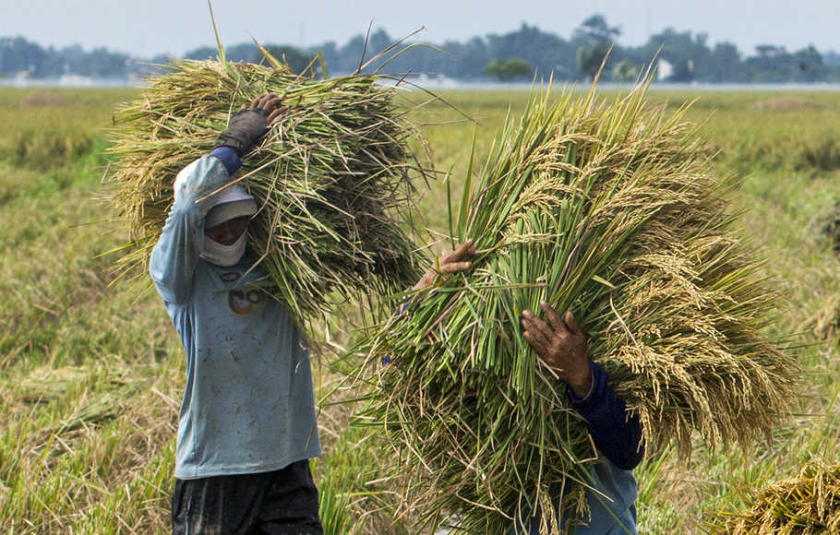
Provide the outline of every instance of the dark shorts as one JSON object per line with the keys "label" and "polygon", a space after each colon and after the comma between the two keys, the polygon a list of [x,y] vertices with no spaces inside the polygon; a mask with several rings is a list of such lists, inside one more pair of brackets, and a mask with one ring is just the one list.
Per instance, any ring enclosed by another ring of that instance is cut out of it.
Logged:
{"label": "dark shorts", "polygon": [[282,470],[263,473],[215,477],[187,480],[177,479],[171,502],[171,516],[174,535],[243,535],[247,534],[292,535],[322,535],[322,528],[318,513],[318,494],[311,475],[308,461],[304,460],[293,463]]}

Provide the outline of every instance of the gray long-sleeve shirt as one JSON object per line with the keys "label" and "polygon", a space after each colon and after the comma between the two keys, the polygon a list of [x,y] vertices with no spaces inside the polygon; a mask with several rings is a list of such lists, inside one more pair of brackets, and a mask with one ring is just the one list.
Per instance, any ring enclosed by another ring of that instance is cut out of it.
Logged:
{"label": "gray long-sleeve shirt", "polygon": [[186,356],[186,385],[180,411],[176,458],[176,478],[184,479],[272,471],[296,461],[321,455],[316,422],[311,372],[305,341],[281,304],[269,298],[259,285],[266,279],[258,266],[246,274],[254,262],[246,255],[235,267],[219,267],[199,258],[204,241],[204,220],[213,198],[196,202],[231,180],[228,171],[216,157],[208,155],[187,166],[179,175],[179,192],[150,259],[150,274],[178,333]]}

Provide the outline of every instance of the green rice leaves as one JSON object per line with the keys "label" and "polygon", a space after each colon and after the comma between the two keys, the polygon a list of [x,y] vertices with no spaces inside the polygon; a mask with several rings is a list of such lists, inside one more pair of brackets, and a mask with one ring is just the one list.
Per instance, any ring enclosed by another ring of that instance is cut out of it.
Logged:
{"label": "green rice leaves", "polygon": [[[764,281],[761,258],[735,235],[726,196],[733,184],[713,176],[702,142],[680,112],[670,117],[647,106],[645,85],[611,102],[596,102],[592,93],[581,99],[567,92],[552,100],[549,92],[534,95],[518,124],[510,119],[461,209],[455,235],[475,239],[479,252],[469,273],[453,276],[410,298],[405,312],[388,320],[361,345],[368,358],[362,377],[370,386],[369,406],[357,419],[387,434],[398,457],[391,474],[405,486],[405,509],[420,510],[431,529],[450,513],[458,512],[457,527],[471,533],[505,533],[515,515],[527,516],[549,503],[549,487],[556,484],[570,490],[569,499],[580,503],[581,491],[591,484],[588,466],[599,458],[583,421],[570,405],[564,386],[540,362],[522,336],[519,320],[522,310],[538,311],[542,299],[559,311],[572,310],[589,340],[589,356],[606,369],[612,388],[642,424],[646,450],[655,453],[673,441],[683,457],[690,453],[692,437],[697,432],[711,445],[749,440],[775,426],[794,399],[794,379],[798,366],[761,335],[778,298]],[[547,531],[552,515],[542,515]]]}

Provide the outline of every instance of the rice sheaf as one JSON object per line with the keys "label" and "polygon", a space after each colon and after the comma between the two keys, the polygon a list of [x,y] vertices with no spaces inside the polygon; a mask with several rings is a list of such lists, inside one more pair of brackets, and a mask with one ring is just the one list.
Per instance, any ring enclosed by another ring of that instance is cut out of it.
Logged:
{"label": "rice sheaf", "polygon": [[[561,312],[571,310],[589,340],[588,355],[605,369],[612,388],[641,423],[647,455],[654,455],[673,443],[681,456],[689,456],[696,433],[710,445],[752,440],[773,428],[790,411],[799,366],[763,334],[779,304],[760,253],[739,237],[729,198],[735,180],[716,177],[699,131],[684,119],[684,108],[672,114],[647,102],[647,83],[629,93],[609,100],[567,91],[558,96],[536,91],[519,121],[509,119],[472,187],[469,173],[460,212],[452,214],[453,241],[473,239],[479,252],[469,272],[439,279],[438,285],[409,297],[405,310],[370,332],[359,348],[367,357],[360,379],[369,385],[368,403],[356,420],[379,430],[396,453],[389,474],[404,488],[406,510],[421,511],[430,529],[456,512],[455,526],[469,533],[506,533],[513,515],[551,507],[549,487],[563,484],[570,499],[579,499],[590,482],[587,467],[599,458],[584,424],[567,399],[565,388],[539,360],[522,336],[519,318],[522,310],[538,311],[542,299]],[[544,529],[551,533],[550,515],[543,514]]]}
{"label": "rice sheaf", "polygon": [[285,304],[299,324],[304,326],[331,309],[337,299],[386,294],[404,289],[415,282],[422,256],[403,228],[418,176],[424,175],[424,167],[408,148],[408,140],[420,138],[412,125],[403,119],[405,111],[395,103],[395,90],[377,83],[381,76],[359,74],[322,80],[296,75],[285,67],[214,61],[172,60],[165,73],[151,78],[141,97],[120,107],[115,116],[110,153],[113,163],[109,181],[115,186],[114,202],[118,215],[130,229],[131,243],[126,245],[120,264],[127,274],[137,265],[145,265],[173,201],[172,189],[176,174],[193,160],[209,153],[233,113],[262,93],[276,93],[290,110],[246,158],[237,177],[257,200],[260,210],[249,228],[249,250],[271,278],[266,290]]}

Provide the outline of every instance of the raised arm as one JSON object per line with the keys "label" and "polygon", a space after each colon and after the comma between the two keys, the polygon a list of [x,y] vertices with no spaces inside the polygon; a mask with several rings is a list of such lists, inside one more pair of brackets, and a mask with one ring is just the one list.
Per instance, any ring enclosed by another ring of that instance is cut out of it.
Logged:
{"label": "raised arm", "polygon": [[191,293],[193,276],[203,246],[204,236],[204,219],[211,205],[210,199],[199,200],[226,184],[230,179],[230,174],[220,159],[213,155],[207,155],[191,163],[178,174],[175,184],[175,201],[166,220],[162,233],[152,252],[149,268],[150,275],[163,300],[169,303],[180,304],[187,301]]}
{"label": "raised arm", "polygon": [[254,99],[248,108],[244,107],[232,117],[226,130],[220,134],[217,144],[211,153],[193,162],[181,171],[175,179],[175,199],[159,239],[152,252],[149,269],[150,275],[165,302],[180,304],[186,302],[191,294],[193,275],[201,254],[204,242],[204,219],[214,200],[206,197],[226,184],[241,164],[241,160],[268,131],[270,123],[288,111],[288,107],[280,105],[280,99],[274,94],[263,94]]}

